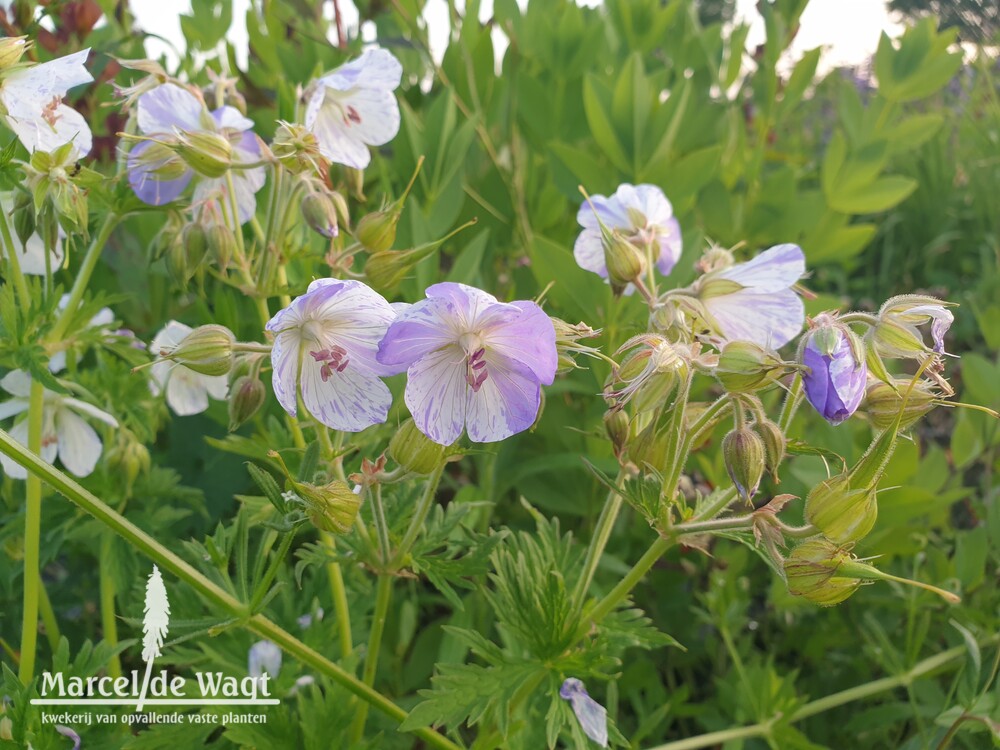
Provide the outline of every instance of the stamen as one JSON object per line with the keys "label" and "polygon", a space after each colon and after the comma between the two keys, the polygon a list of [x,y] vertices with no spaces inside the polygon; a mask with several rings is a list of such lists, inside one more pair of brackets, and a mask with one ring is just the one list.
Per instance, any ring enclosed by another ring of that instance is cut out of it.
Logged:
{"label": "stamen", "polygon": [[468,385],[472,388],[474,392],[478,392],[482,385],[488,378],[488,372],[486,368],[485,355],[485,349],[481,348],[469,355],[466,361],[467,367],[466,380]]}
{"label": "stamen", "polygon": [[349,105],[346,109],[346,120],[357,124],[361,124],[361,119],[360,115],[353,105]]}

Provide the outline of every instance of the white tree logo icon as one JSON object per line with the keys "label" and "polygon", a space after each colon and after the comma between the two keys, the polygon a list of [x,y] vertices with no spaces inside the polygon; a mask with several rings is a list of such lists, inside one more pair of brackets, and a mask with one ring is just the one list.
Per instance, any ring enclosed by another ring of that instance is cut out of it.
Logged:
{"label": "white tree logo icon", "polygon": [[163,643],[168,631],[170,608],[166,589],[159,568],[155,564],[147,581],[144,607],[142,659],[147,663],[142,687],[135,710],[142,711],[147,692],[154,660],[160,656]]}

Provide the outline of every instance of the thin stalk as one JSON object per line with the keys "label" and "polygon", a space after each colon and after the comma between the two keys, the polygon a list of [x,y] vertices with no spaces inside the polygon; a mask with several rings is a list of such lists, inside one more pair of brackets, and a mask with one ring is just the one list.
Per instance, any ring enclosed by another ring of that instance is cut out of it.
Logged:
{"label": "thin stalk", "polygon": [[[103,638],[108,645],[115,647],[118,643],[118,633],[115,606],[116,591],[112,574],[111,547],[112,539],[111,535],[106,533],[102,535],[99,557],[100,610]],[[116,652],[107,663],[107,672],[110,677],[115,678],[122,676],[122,670],[119,656]]]}
{"label": "thin stalk", "polygon": [[[391,597],[393,578],[391,574],[384,572],[379,575],[376,590],[376,597],[375,608],[364,662],[363,677],[363,683],[371,689],[374,684],[380,650]],[[358,744],[364,735],[364,731],[368,712],[368,703],[361,703],[355,715],[351,730],[352,744]]]}
{"label": "thin stalk", "polygon": [[3,242],[6,248],[10,265],[10,280],[14,285],[23,307],[30,308],[31,300],[24,275],[22,271],[17,253],[5,212],[0,211],[0,234],[2,234]]}
{"label": "thin stalk", "polygon": [[[38,477],[80,508],[114,531],[160,567],[185,582],[212,605],[239,619],[241,625],[257,635],[272,641],[302,663],[327,676],[395,721],[401,722],[408,716],[406,711],[323,656],[262,615],[251,615],[244,604],[83,487],[75,480],[46,462],[12,438],[6,431],[0,429],[0,451]],[[462,750],[460,746],[431,729],[425,727],[413,731],[428,745],[443,750]]]}
{"label": "thin stalk", "polygon": [[[41,587],[40,570],[40,544],[42,488],[40,478],[29,471],[26,481],[25,527],[24,538],[24,581],[21,650],[19,670],[19,678],[26,685],[33,680],[38,628],[39,592]],[[38,454],[41,448],[44,412],[44,388],[39,380],[32,380],[29,396],[28,423],[28,450]]]}
{"label": "thin stalk", "polygon": [[[623,500],[622,494],[617,491],[609,491],[608,495],[596,524],[584,561],[583,569],[573,593],[573,611],[578,611],[583,605],[586,596],[622,506]],[[623,475],[620,471],[616,484],[620,489]]]}
{"label": "thin stalk", "polygon": [[60,640],[60,632],[55,614],[50,600],[45,589],[44,582],[40,580],[39,585],[39,608],[42,621],[45,628],[46,636],[53,654],[58,647]]}
{"label": "thin stalk", "polygon": [[429,476],[422,495],[417,505],[408,527],[400,544],[393,557],[390,568],[396,569],[403,564],[406,556],[419,536],[431,507],[432,507],[445,465],[443,461]]}
{"label": "thin stalk", "polygon": [[252,597],[249,608],[252,613],[257,611],[277,573],[289,550],[295,534],[291,532],[286,532],[282,536],[277,552],[274,555],[263,577],[257,587]]}
{"label": "thin stalk", "polygon": [[55,343],[61,339],[69,325],[89,284],[92,273],[111,234],[121,217],[113,213],[109,213],[87,250],[70,292],[67,302],[46,339]]}
{"label": "thin stalk", "polygon": [[782,434],[787,434],[789,427],[802,398],[802,387],[803,383],[801,373],[796,373],[789,391],[788,391],[779,416],[778,425]]}
{"label": "thin stalk", "polygon": [[[341,565],[335,560],[327,565],[327,572],[329,577],[331,592],[337,624],[341,655],[343,659],[347,659],[353,653],[353,639],[350,620],[350,612]],[[323,545],[331,555],[336,555],[336,543],[335,538],[331,533],[321,532],[321,541]]]}
{"label": "thin stalk", "polygon": [[391,551],[391,545],[389,537],[389,533],[382,500],[381,488],[381,484],[374,484],[374,491],[369,494],[372,500],[373,516],[379,543],[380,556],[383,566],[387,567],[390,559]]}

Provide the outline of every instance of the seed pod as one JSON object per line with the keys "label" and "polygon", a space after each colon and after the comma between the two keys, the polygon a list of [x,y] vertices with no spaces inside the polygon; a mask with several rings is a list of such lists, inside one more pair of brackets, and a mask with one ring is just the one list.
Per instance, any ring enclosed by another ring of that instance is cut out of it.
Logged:
{"label": "seed pod", "polygon": [[395,242],[397,227],[401,211],[394,206],[367,214],[358,222],[355,232],[356,239],[370,252],[378,252],[390,250]]}
{"label": "seed pod", "polygon": [[920,381],[911,390],[904,406],[903,395],[909,388],[909,380],[897,379],[895,382],[896,390],[891,385],[881,382],[874,382],[867,387],[866,396],[867,413],[872,423],[877,429],[884,430],[893,426],[902,408],[902,414],[900,420],[899,429],[905,429],[911,426],[935,407],[937,396],[926,383]]}
{"label": "seed pod", "polygon": [[612,231],[603,233],[602,241],[606,266],[610,283],[614,286],[623,287],[639,278],[646,272],[646,259],[643,253],[636,246],[616,232]]}
{"label": "seed pod", "polygon": [[727,391],[735,393],[752,392],[769,380],[770,375],[782,361],[778,357],[752,342],[744,341],[733,341],[725,345],[720,354],[716,372],[717,377]]}
{"label": "seed pod", "polygon": [[203,226],[195,221],[185,225],[180,234],[172,242],[167,254],[167,267],[173,279],[180,285],[184,285],[194,274],[200,266],[206,256],[208,245],[207,235]]}
{"label": "seed pod", "polygon": [[765,468],[765,446],[759,435],[748,427],[731,430],[723,439],[722,448],[725,465],[728,473],[742,498],[749,502],[756,493]]}
{"label": "seed pod", "polygon": [[172,147],[175,152],[194,170],[205,177],[214,178],[222,177],[232,165],[232,145],[229,140],[220,134],[202,131],[182,132]]}
{"label": "seed pod", "polygon": [[851,560],[851,555],[837,545],[822,539],[810,539],[795,547],[784,562],[783,566],[789,591],[793,596],[800,596],[820,606],[832,606],[849,598],[862,583],[858,578],[845,576],[837,574],[842,565]]}
{"label": "seed pod", "polygon": [[211,376],[226,375],[233,365],[233,346],[236,339],[230,330],[220,325],[211,324],[198,327],[189,334],[171,351],[165,352],[164,356],[196,372]]}
{"label": "seed pod", "polygon": [[806,498],[805,509],[805,519],[817,528],[829,540],[838,544],[848,544],[864,538],[872,529],[877,518],[876,489],[865,487],[852,490],[849,475],[841,474],[821,482],[812,489]]}
{"label": "seed pod", "polygon": [[320,530],[343,534],[350,530],[354,523],[360,506],[360,497],[345,482],[337,480],[320,486],[299,482],[293,483],[294,490],[305,501],[310,520]]}
{"label": "seed pod", "polygon": [[13,221],[15,232],[22,245],[26,244],[36,230],[36,220],[32,197],[27,193],[18,193],[16,197],[13,213]]}
{"label": "seed pod", "polygon": [[628,440],[630,432],[630,428],[628,415],[622,409],[610,409],[605,414],[603,419],[606,432],[612,443],[616,457],[621,457],[625,450]]}
{"label": "seed pod", "polygon": [[765,420],[754,425],[761,436],[765,450],[765,468],[775,482],[779,482],[778,469],[785,455],[787,444],[786,438],[776,423],[770,420]]}
{"label": "seed pod", "polygon": [[18,36],[14,37],[8,37],[0,39],[0,70],[5,69],[17,64],[29,46],[25,36]]}
{"label": "seed pod", "polygon": [[388,455],[398,464],[408,471],[417,474],[425,475],[433,472],[445,458],[445,447],[431,440],[419,431],[412,419],[407,419],[397,430],[391,438],[388,448]]}

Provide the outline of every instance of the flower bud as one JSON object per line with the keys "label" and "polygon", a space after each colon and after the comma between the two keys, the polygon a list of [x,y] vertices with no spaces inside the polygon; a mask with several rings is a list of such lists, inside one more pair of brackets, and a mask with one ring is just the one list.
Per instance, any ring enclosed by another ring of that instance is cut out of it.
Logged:
{"label": "flower bud", "polygon": [[863,343],[845,326],[834,322],[832,316],[822,314],[815,319],[817,324],[806,336],[802,350],[802,364],[809,369],[802,375],[806,397],[819,414],[831,424],[837,425],[849,418],[857,409],[864,395],[867,378],[867,366]]}
{"label": "flower bud", "polygon": [[774,370],[782,364],[780,358],[754,343],[736,340],[726,344],[720,353],[716,374],[725,389],[730,392],[752,392],[767,381]]}
{"label": "flower bud", "polygon": [[32,198],[28,193],[19,192],[16,197],[13,213],[13,221],[15,232],[23,246],[36,232],[36,218]]}
{"label": "flower bud", "polygon": [[820,606],[832,606],[849,598],[861,584],[859,578],[837,575],[842,565],[851,561],[852,557],[849,553],[831,542],[821,539],[810,539],[795,547],[784,562],[783,566],[789,591],[793,596],[800,596]]}
{"label": "flower bud", "polygon": [[759,435],[747,426],[730,431],[723,439],[722,448],[726,470],[741,497],[749,502],[756,493],[764,472],[765,446]]}
{"label": "flower bud", "polygon": [[355,238],[369,251],[375,253],[389,250],[395,242],[397,227],[401,211],[395,204],[388,208],[373,212],[366,215],[359,221],[355,230]]}
{"label": "flower bud", "polygon": [[805,504],[805,519],[813,525],[829,540],[838,544],[847,544],[864,538],[872,529],[877,518],[877,500],[875,487],[863,487],[852,489],[849,475],[841,474],[825,480],[814,487],[808,494]]}
{"label": "flower bud", "polygon": [[610,283],[616,287],[623,287],[639,278],[646,272],[646,258],[639,248],[616,231],[604,231],[602,239],[606,266]]}
{"label": "flower bud", "polygon": [[629,438],[630,428],[628,415],[622,409],[609,409],[605,414],[603,420],[606,432],[613,445],[615,455],[620,458],[623,454]]}
{"label": "flower bud", "polygon": [[652,422],[629,440],[627,450],[629,459],[638,466],[644,469],[648,467],[658,472],[662,472],[666,469],[668,448],[668,437],[663,431],[657,431],[655,422]]}
{"label": "flower bud", "polygon": [[397,430],[391,438],[388,448],[388,455],[398,464],[406,470],[413,473],[424,475],[429,474],[439,467],[445,456],[445,447],[427,438],[416,426],[412,419],[407,419]]}
{"label": "flower bud", "polygon": [[173,146],[173,150],[194,170],[205,177],[214,178],[223,177],[232,164],[232,145],[228,139],[219,134],[206,131],[196,131],[194,132],[182,132]]}
{"label": "flower bud", "polygon": [[210,376],[226,375],[231,369],[233,361],[233,345],[236,339],[230,330],[220,325],[211,324],[198,327],[189,334],[171,351],[165,351],[160,354],[198,373]]}
{"label": "flower bud", "polygon": [[785,455],[787,445],[787,441],[779,426],[770,420],[759,421],[755,426],[761,437],[765,450],[765,468],[775,482],[779,482],[778,469]]}
{"label": "flower bud", "polygon": [[923,381],[918,381],[909,394],[904,407],[904,394],[909,390],[909,381],[905,379],[895,379],[895,388],[886,383],[878,382],[871,383],[866,392],[866,410],[872,424],[878,429],[883,430],[888,429],[894,425],[901,409],[902,413],[898,429],[907,429],[934,408],[938,397],[930,385]]}
{"label": "flower bud", "polygon": [[231,384],[228,403],[229,425],[229,431],[233,432],[254,416],[264,403],[266,396],[266,389],[256,376],[242,375]]}
{"label": "flower bud", "polygon": [[150,470],[151,461],[149,452],[145,445],[138,441],[130,431],[123,430],[118,433],[118,438],[108,453],[108,461],[110,466],[121,473],[125,480],[126,494],[131,495],[134,483],[140,474],[146,473]]}
{"label": "flower bud", "polygon": [[232,231],[224,225],[216,223],[209,227],[206,233],[206,248],[221,270],[226,270],[237,246],[236,239]]}
{"label": "flower bud", "polygon": [[279,160],[284,167],[294,174],[299,174],[308,170],[316,170],[322,159],[316,137],[302,125],[281,121],[278,125],[271,147],[272,154]]}
{"label": "flower bud", "polygon": [[336,237],[339,233],[336,207],[328,195],[318,192],[309,192],[303,199],[301,203],[301,210],[304,221],[312,229],[324,237],[329,238]]}
{"label": "flower bud", "polygon": [[350,530],[354,523],[360,507],[361,499],[345,482],[337,480],[324,485],[318,486],[307,483],[293,482],[293,486],[296,492],[307,505],[307,512],[312,523],[320,530],[343,534]]}
{"label": "flower bud", "polygon": [[168,250],[167,259],[167,269],[171,276],[178,285],[184,285],[194,274],[203,261],[207,250],[207,241],[206,232],[203,226],[195,222],[191,222],[184,226],[179,235],[175,237]]}
{"label": "flower bud", "polygon": [[15,37],[8,37],[0,39],[0,70],[5,69],[17,64],[29,46],[25,36],[19,36]]}

